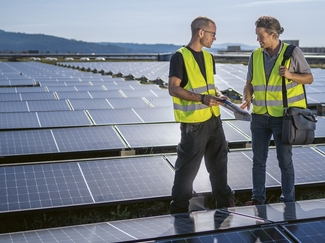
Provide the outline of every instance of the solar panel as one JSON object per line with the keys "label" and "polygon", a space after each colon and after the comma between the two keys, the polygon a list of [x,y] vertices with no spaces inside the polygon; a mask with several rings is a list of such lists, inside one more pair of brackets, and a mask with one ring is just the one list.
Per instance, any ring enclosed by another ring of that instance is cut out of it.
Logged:
{"label": "solar panel", "polygon": [[228,109],[221,106],[220,107],[220,116],[222,120],[227,120],[231,119],[231,120],[235,119],[234,114],[233,116],[233,112],[232,112]]}
{"label": "solar panel", "polygon": [[[228,153],[228,183],[233,190],[250,190],[252,187],[252,162],[251,158],[247,157],[244,153],[239,151],[237,151]],[[211,184],[209,178],[209,172],[208,174],[203,157],[200,168],[196,177],[193,183],[193,190],[197,193],[211,193]],[[266,187],[280,186],[280,182],[273,179],[271,176],[267,175],[266,180]],[[177,157],[176,155],[170,155],[166,157],[174,167]]]}
{"label": "solar panel", "polygon": [[33,85],[36,83],[33,80],[29,79],[10,79],[9,81],[9,85],[12,86],[24,86]]}
{"label": "solar panel", "polygon": [[74,128],[68,128],[54,129],[52,130],[55,141],[58,147],[59,152],[69,152],[82,151],[103,150],[122,149],[126,148],[126,146],[118,135],[111,126],[105,127],[96,127]]}
{"label": "solar panel", "polygon": [[[304,185],[309,183],[324,182],[325,180],[325,176],[322,172],[325,168],[323,161],[325,156],[317,152],[313,149],[309,147],[293,147],[293,164],[295,168],[295,185],[303,184]],[[281,181],[281,175],[278,163],[275,149],[269,149],[268,157],[267,162],[267,174],[273,177],[276,181]],[[252,151],[243,152],[249,157],[252,158]],[[306,166],[306,161],[308,161],[308,166]]]}
{"label": "solar panel", "polygon": [[17,92],[17,93],[21,93],[36,92],[46,92],[45,88],[43,87],[18,87],[16,88]]}
{"label": "solar panel", "polygon": [[162,122],[175,122],[173,107],[156,107],[154,108],[149,109],[147,108],[134,108],[135,113],[139,115],[139,116],[145,123]]}
{"label": "solar panel", "polygon": [[102,85],[100,86],[75,86],[75,88],[79,91],[92,91],[99,90],[97,91],[104,90],[103,86]]}
{"label": "solar panel", "polygon": [[143,123],[144,121],[132,110],[134,109],[113,109],[109,110],[89,110],[88,112],[90,116],[97,126],[98,125],[103,125],[122,124]]}
{"label": "solar panel", "polygon": [[66,100],[46,100],[42,101],[27,101],[29,110],[32,111],[70,111],[70,108],[67,103]]}
{"label": "solar panel", "polygon": [[315,200],[306,200],[294,202],[285,202],[260,205],[252,206],[238,207],[230,208],[229,211],[243,215],[246,215],[250,217],[255,217],[262,218],[269,222],[275,223],[292,222],[298,220],[305,220],[314,218],[320,218],[325,217],[325,207],[324,205],[325,199],[317,199]]}
{"label": "solar panel", "polygon": [[153,93],[157,95],[157,97],[169,97],[170,99],[170,96],[167,89],[163,89],[159,88],[160,89],[151,89]]}
{"label": "solar panel", "polygon": [[29,111],[28,109],[27,102],[25,101],[8,101],[6,102],[0,102],[0,113],[7,112],[25,112]]}
{"label": "solar panel", "polygon": [[143,199],[164,197],[169,196],[172,185],[174,173],[161,156],[151,157],[148,157],[116,159],[100,161],[95,161],[80,163],[81,168],[88,186],[96,203],[105,202],[121,202],[127,200]]}
{"label": "solar panel", "polygon": [[46,86],[49,91],[52,92],[57,91],[55,92],[61,91],[65,92],[72,91],[76,92],[78,90],[74,87],[70,87],[72,86],[66,87],[68,86],[62,86],[62,84],[59,85],[61,86]]}
{"label": "solar panel", "polygon": [[234,120],[226,122],[233,127],[248,138],[251,139],[251,133],[250,126],[250,122],[246,121],[238,120]]}
{"label": "solar panel", "polygon": [[112,109],[112,107],[107,100],[108,99],[75,99],[69,100],[74,110],[83,110],[100,109]]}
{"label": "solar panel", "polygon": [[131,148],[144,147],[149,147],[155,148],[153,147],[168,146],[175,146],[179,143],[180,137],[180,131],[179,124],[175,123],[171,123],[167,124],[154,124],[132,125],[120,125],[116,127],[127,142]]}
{"label": "solar panel", "polygon": [[10,93],[6,94],[4,93],[0,93],[0,101],[21,101],[21,97],[20,94],[14,93]]}
{"label": "solar panel", "polygon": [[57,152],[58,150],[50,130],[21,130],[17,131],[5,131],[1,132],[0,140],[1,156],[15,155],[30,154],[41,154],[46,153]]}
{"label": "solar panel", "polygon": [[134,97],[132,98],[109,98],[107,99],[108,101],[114,109],[129,108],[148,108],[152,107],[141,98],[139,97]]}
{"label": "solar panel", "polygon": [[89,91],[90,96],[95,99],[100,98],[123,98],[123,96],[119,91],[118,89],[114,90],[110,90],[96,91]]}
{"label": "solar panel", "polygon": [[0,89],[0,94],[17,93],[17,91],[15,87],[3,87],[1,88]]}
{"label": "solar panel", "polygon": [[89,92],[85,91],[79,91],[73,90],[75,91],[57,91],[58,98],[63,100],[66,99],[91,99]]}
{"label": "solar panel", "polygon": [[78,126],[88,126],[93,125],[92,123],[84,111],[50,111],[48,112],[37,112],[37,116],[41,125],[41,127],[59,127]]}
{"label": "solar panel", "polygon": [[325,240],[325,224],[324,220],[318,220],[320,221],[306,222],[296,223],[282,226],[286,232],[293,236],[299,241],[296,242],[324,242]]}
{"label": "solar panel", "polygon": [[147,97],[145,98],[152,97],[157,97],[157,95],[151,90],[123,90],[123,89],[122,87],[122,91],[126,96],[127,97]]}
{"label": "solar panel", "polygon": [[172,109],[173,105],[172,98],[170,97],[156,97],[154,98],[150,97],[146,97],[146,100],[150,102],[150,105],[151,103],[153,107],[171,107]]}
{"label": "solar panel", "polygon": [[27,128],[39,128],[40,124],[35,113],[31,112],[19,112],[15,113],[2,113],[0,116],[0,129],[8,129]]}
{"label": "solar panel", "polygon": [[[250,138],[247,137],[247,135],[242,133],[236,129],[227,122],[223,122],[223,127],[227,142],[246,142],[250,141]],[[247,122],[248,124],[250,123],[248,122]]]}
{"label": "solar panel", "polygon": [[48,208],[71,205],[78,205],[88,203],[93,203],[92,199],[79,167],[77,163],[58,163],[56,164],[45,164],[22,166],[14,166],[0,167],[0,189],[1,193],[0,198],[0,212],[19,211],[33,209]]}
{"label": "solar panel", "polygon": [[264,227],[266,228],[261,228],[241,230],[236,231],[215,233],[209,233],[184,237],[172,238],[161,240],[155,240],[155,242],[165,243],[194,242],[202,242],[211,243],[220,242],[224,243],[253,242],[258,242],[283,243],[288,242],[288,243],[292,242],[289,237],[288,237],[279,229],[275,227]]}
{"label": "solar panel", "polygon": [[[197,242],[190,240],[196,238],[200,240],[199,242],[211,242],[202,236],[213,234],[212,242],[216,242],[216,239],[232,239],[227,242],[245,242],[243,239],[250,239],[246,242],[254,242],[249,240],[266,240],[262,242],[287,242],[279,240],[287,239],[279,230],[272,227],[245,229],[239,229],[242,227],[259,227],[264,221],[238,215],[217,211],[208,211],[206,212],[194,212],[192,217],[185,215],[177,215],[175,216],[165,215],[158,217],[152,217],[136,219],[116,221],[93,224],[63,227],[33,231],[29,231],[5,234],[0,236],[0,240],[7,242],[72,242],[127,242],[142,242],[158,238],[160,239],[164,237],[168,239],[187,239],[187,242]],[[237,231],[223,231],[232,227]],[[161,239],[156,242],[163,242]]]}
{"label": "solar panel", "polygon": [[56,99],[53,93],[51,92],[42,93],[38,92],[34,93],[30,92],[28,93],[21,93],[22,100],[29,100],[27,101],[32,100],[56,100]]}

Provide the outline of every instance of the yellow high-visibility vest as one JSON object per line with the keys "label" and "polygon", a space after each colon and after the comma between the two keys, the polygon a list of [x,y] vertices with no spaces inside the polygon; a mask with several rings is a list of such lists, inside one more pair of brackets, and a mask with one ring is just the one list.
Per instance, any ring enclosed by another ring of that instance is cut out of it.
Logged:
{"label": "yellow high-visibility vest", "polygon": [[[266,77],[264,67],[264,55],[262,47],[257,49],[253,52],[253,74],[251,83],[253,87],[254,94],[253,105],[253,113],[258,114],[263,114],[267,113],[274,117],[283,117],[283,110],[282,83],[282,78],[279,74],[279,68],[283,59],[283,55],[288,45],[289,44],[284,43],[281,51],[279,54],[271,71],[268,82],[266,81]],[[287,92],[288,107],[299,107],[306,108],[306,101],[304,92],[303,85],[292,81],[285,78],[285,81]],[[290,62],[290,58],[286,61],[285,65],[289,70]]]}
{"label": "yellow high-visibility vest", "polygon": [[[183,47],[178,50],[182,55],[183,57],[188,78],[188,81],[184,89],[198,94],[212,95],[216,96],[215,84],[214,83],[213,61],[212,57],[210,53],[202,49],[203,54],[206,72],[206,81],[200,70],[199,66],[190,50],[185,47]],[[220,114],[220,110],[219,106],[214,106],[210,107],[205,105],[200,102],[189,101],[178,98],[173,96],[174,113],[175,119],[178,122],[191,123],[204,122],[212,117],[212,115],[219,116]]]}

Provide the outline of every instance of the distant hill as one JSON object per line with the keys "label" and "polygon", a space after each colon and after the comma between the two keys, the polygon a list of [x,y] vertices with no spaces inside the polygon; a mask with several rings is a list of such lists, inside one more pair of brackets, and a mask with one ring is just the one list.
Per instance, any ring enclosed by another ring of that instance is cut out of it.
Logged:
{"label": "distant hill", "polygon": [[[148,44],[126,43],[118,43],[102,42],[96,43],[92,42],[78,41],[74,39],[69,39],[53,36],[41,34],[31,34],[11,32],[0,30],[0,52],[27,52],[32,50],[36,50],[42,53],[93,53],[97,54],[106,53],[170,53],[174,52],[181,47],[180,45],[166,44]],[[240,45],[243,50],[251,50],[256,48],[240,44],[226,43],[224,44],[216,44],[211,47],[211,52],[216,52],[219,50],[226,50],[228,45]]]}

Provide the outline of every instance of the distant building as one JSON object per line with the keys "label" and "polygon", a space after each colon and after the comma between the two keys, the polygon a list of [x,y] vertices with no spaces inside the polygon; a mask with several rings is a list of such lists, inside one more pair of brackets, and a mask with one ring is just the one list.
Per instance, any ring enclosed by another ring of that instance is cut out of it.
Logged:
{"label": "distant building", "polygon": [[227,52],[240,52],[241,50],[241,46],[239,45],[235,45],[237,46],[227,46]]}

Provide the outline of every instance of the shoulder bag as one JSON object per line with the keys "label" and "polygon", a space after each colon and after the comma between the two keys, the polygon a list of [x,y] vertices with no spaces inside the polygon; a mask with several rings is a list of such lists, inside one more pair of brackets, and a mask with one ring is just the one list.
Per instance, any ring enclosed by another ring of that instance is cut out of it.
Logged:
{"label": "shoulder bag", "polygon": [[[286,78],[282,77],[282,87],[283,101],[284,111],[283,118],[282,137],[282,141],[284,144],[295,145],[302,145],[309,144],[313,143],[314,139],[315,132],[317,119],[311,110],[307,108],[295,107],[288,107],[287,92],[285,83],[285,79]],[[284,54],[284,59],[283,57],[282,65],[284,65],[285,61],[291,57],[292,52],[295,47],[294,45],[289,45],[286,50]],[[306,100],[306,95],[304,85],[303,86],[305,95]]]}

